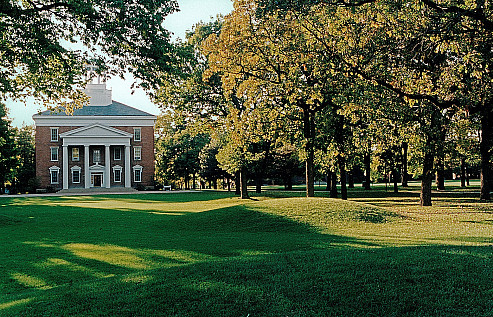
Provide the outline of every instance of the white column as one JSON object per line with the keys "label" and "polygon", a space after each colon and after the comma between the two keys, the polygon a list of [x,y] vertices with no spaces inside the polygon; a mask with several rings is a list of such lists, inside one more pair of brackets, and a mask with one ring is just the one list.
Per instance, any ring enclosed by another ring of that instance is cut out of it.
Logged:
{"label": "white column", "polygon": [[106,189],[107,188],[110,188],[110,147],[109,145],[105,145],[105,180],[104,180]]}
{"label": "white column", "polygon": [[90,181],[89,162],[89,145],[85,145],[84,148],[84,170],[85,184],[85,188],[90,188]]}
{"label": "white column", "polygon": [[68,164],[69,166],[68,159],[68,149],[67,145],[63,145],[62,148],[63,148],[62,153],[62,157],[63,163],[62,161],[63,166],[63,170],[62,174],[63,180],[63,189],[68,189],[69,179],[68,170],[69,172]]}
{"label": "white column", "polygon": [[131,187],[131,178],[130,159],[130,145],[126,145],[125,148],[125,187]]}

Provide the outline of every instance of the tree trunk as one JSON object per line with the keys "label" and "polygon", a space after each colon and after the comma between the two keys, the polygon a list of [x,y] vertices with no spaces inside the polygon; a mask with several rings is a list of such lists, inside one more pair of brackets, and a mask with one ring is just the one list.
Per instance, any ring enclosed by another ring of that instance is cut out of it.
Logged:
{"label": "tree trunk", "polygon": [[329,171],[326,176],[326,191],[329,192],[330,192],[331,188],[331,180],[332,182],[331,176],[331,172]]}
{"label": "tree trunk", "polygon": [[338,196],[337,181],[337,177],[336,172],[332,172],[331,170],[330,174],[331,178],[331,185],[330,194],[330,198],[337,198]]}
{"label": "tree trunk", "polygon": [[313,150],[312,152],[308,154],[306,162],[306,196],[309,197],[314,197],[314,155]]}
{"label": "tree trunk", "polygon": [[230,192],[231,190],[231,181],[229,176],[226,176],[227,187],[227,191]]}
{"label": "tree trunk", "polygon": [[349,170],[348,177],[348,188],[354,188],[354,174],[352,170],[350,172]]}
{"label": "tree trunk", "polygon": [[256,193],[260,193],[262,192],[262,188],[263,178],[259,175],[257,175],[256,180]]}
{"label": "tree trunk", "polygon": [[431,195],[433,175],[433,166],[434,156],[430,151],[425,154],[423,165],[423,172],[421,185],[420,204],[422,206],[432,206]]}
{"label": "tree trunk", "polygon": [[462,157],[461,160],[461,168],[460,166],[461,172],[461,177],[460,175],[461,183],[461,187],[466,187],[466,161],[464,157]]}
{"label": "tree trunk", "polygon": [[438,152],[438,156],[436,172],[436,182],[437,190],[445,190],[445,176],[444,165],[445,157],[444,150],[446,134],[445,126],[442,123],[441,127],[440,136],[440,142],[441,146]]}
{"label": "tree trunk", "polygon": [[239,171],[235,173],[235,195],[241,195],[241,184],[240,177],[240,173]]}
{"label": "tree trunk", "polygon": [[398,173],[396,168],[395,167],[392,171],[392,175],[394,188],[394,193],[398,193]]}
{"label": "tree trunk", "polygon": [[370,190],[371,188],[371,155],[370,153],[366,153],[364,157],[365,173],[365,177],[364,186],[365,190]]}
{"label": "tree trunk", "polygon": [[195,173],[193,174],[192,175],[192,181],[193,183],[192,187],[195,191],[196,187],[196,177]]}
{"label": "tree trunk", "polygon": [[346,178],[345,159],[342,155],[339,155],[338,158],[339,167],[340,171],[341,194],[341,198],[344,200],[347,200],[347,195]]}
{"label": "tree trunk", "polygon": [[481,161],[480,165],[481,171],[481,180],[480,199],[485,201],[491,199],[490,194],[490,177],[491,143],[491,139],[493,135],[493,130],[491,126],[492,122],[490,119],[493,119],[489,109],[483,109],[481,119],[481,131],[482,129],[480,147]]}
{"label": "tree trunk", "polygon": [[240,188],[241,186],[240,197],[242,199],[248,199],[250,198],[248,194],[247,187],[247,181],[246,168],[244,167],[242,167],[240,171]]}
{"label": "tree trunk", "polygon": [[443,157],[440,157],[438,162],[437,162],[436,181],[437,190],[445,190],[445,182],[444,184],[445,179],[444,174],[445,174],[444,169]]}
{"label": "tree trunk", "polygon": [[402,187],[408,187],[408,144],[407,142],[403,142],[402,147],[403,152],[402,155],[402,176],[401,174],[402,180]]}
{"label": "tree trunk", "polygon": [[314,136],[315,132],[314,121],[314,114],[307,108],[303,108],[303,114],[305,145],[305,150],[307,155],[306,164],[306,197],[314,197]]}
{"label": "tree trunk", "polygon": [[292,177],[290,174],[287,178],[286,176],[285,183],[285,189],[288,190],[292,190],[293,186],[292,181]]}

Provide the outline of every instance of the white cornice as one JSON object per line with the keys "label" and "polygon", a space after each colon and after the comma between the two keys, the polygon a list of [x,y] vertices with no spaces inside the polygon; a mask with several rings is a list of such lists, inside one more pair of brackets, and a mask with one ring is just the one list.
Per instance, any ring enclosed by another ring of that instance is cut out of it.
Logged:
{"label": "white cornice", "polygon": [[[133,134],[114,128],[103,125],[97,123],[91,125],[71,130],[60,134],[59,136],[62,138],[70,138],[91,137],[108,137],[125,138],[129,138],[133,137]],[[96,131],[96,133],[93,132]]]}
{"label": "white cornice", "polygon": [[77,138],[63,138],[63,146],[93,146],[97,145],[102,146],[110,146],[114,145],[123,146],[130,146],[130,138],[114,137],[81,137]]}
{"label": "white cornice", "polygon": [[83,116],[48,116],[34,115],[33,118],[36,126],[86,126],[98,123],[107,126],[154,126],[157,116]]}

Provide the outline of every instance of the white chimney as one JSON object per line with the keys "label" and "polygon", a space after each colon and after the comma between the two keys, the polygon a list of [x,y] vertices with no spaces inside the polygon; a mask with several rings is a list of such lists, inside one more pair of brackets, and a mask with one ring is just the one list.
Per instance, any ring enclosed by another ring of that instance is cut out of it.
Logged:
{"label": "white chimney", "polygon": [[112,91],[107,89],[106,88],[106,84],[104,79],[100,75],[96,73],[97,67],[92,65],[86,66],[87,74],[87,78],[92,78],[83,91],[90,97],[90,102],[88,106],[106,106],[112,104]]}

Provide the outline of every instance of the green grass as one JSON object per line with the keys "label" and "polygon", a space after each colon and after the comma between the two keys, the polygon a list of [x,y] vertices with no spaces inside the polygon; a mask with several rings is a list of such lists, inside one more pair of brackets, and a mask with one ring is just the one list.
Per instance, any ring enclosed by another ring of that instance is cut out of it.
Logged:
{"label": "green grass", "polygon": [[476,188],[465,190],[449,186],[447,192],[435,193],[434,207],[418,207],[419,193],[415,185],[395,195],[380,187],[368,192],[358,188],[350,191],[350,201],[328,199],[321,191],[316,198],[302,198],[302,193],[273,190],[244,202],[224,192],[212,192],[55,197],[0,197],[0,316],[355,316],[493,316],[493,203],[479,203],[475,197]]}

